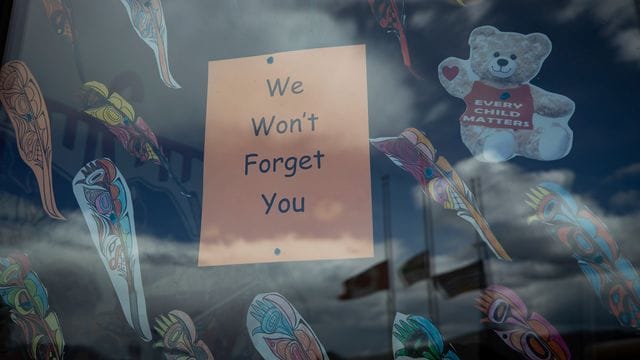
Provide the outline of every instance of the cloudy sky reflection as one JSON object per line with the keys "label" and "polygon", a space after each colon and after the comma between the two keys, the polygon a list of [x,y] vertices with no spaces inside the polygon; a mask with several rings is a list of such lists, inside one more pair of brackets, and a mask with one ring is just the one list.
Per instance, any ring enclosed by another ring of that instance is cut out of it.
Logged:
{"label": "cloudy sky reflection", "polygon": [[[496,261],[478,242],[472,227],[453,213],[432,205],[434,251],[430,256],[435,275],[445,273],[483,258],[488,282],[508,286],[518,293],[529,307],[549,320],[564,336],[576,358],[593,358],[593,348],[615,339],[638,339],[635,332],[623,328],[602,306],[568,250],[545,232],[543,225],[526,223],[532,211],[524,202],[526,192],[543,180],[559,183],[602,219],[630,262],[640,267],[640,205],[640,173],[638,84],[640,80],[640,35],[637,9],[632,0],[573,0],[551,1],[474,0],[463,9],[446,0],[406,1],[407,34],[415,68],[426,79],[417,81],[403,66],[398,40],[378,27],[365,0],[237,1],[163,1],[172,73],[182,90],[167,89],[160,81],[151,51],[139,41],[118,1],[73,1],[83,66],[87,79],[108,83],[126,71],[142,79],[143,93],[131,103],[164,141],[185,145],[194,155],[185,185],[201,197],[202,153],[207,83],[207,61],[302,49],[366,43],[370,137],[395,136],[408,127],[420,128],[469,184],[473,178],[488,222],[514,262]],[[114,152],[131,188],[134,203],[142,276],[150,319],[177,308],[191,315],[201,336],[218,359],[258,359],[244,324],[247,308],[255,294],[276,291],[287,297],[313,328],[332,358],[389,358],[390,346],[388,290],[382,290],[357,299],[339,300],[345,280],[389,258],[383,237],[382,176],[389,175],[394,310],[436,318],[440,329],[464,359],[478,358],[482,351],[517,359],[494,334],[481,331],[480,314],[473,306],[478,289],[450,298],[442,290],[432,290],[425,279],[407,287],[400,276],[400,268],[407,260],[426,249],[422,197],[415,180],[372,147],[371,157],[375,258],[357,260],[280,263],[196,268],[198,216],[151,164],[137,165],[119,148]],[[71,190],[70,178],[84,165],[91,131],[81,120],[72,148],[61,143],[68,123],[84,117],[77,112],[79,81],[69,44],[51,31],[40,1],[17,1],[4,60],[20,59],[28,63],[39,82],[52,113],[55,191],[68,222],[51,221],[40,209],[36,183],[17,153],[11,125],[3,113],[0,119],[0,256],[24,251],[47,288],[51,304],[62,322],[69,358],[98,357],[111,358],[159,358],[159,352],[137,338],[126,323]],[[500,164],[481,163],[472,158],[460,139],[458,119],[465,104],[447,94],[437,81],[437,64],[448,56],[468,58],[467,37],[479,25],[493,25],[504,31],[547,33],[554,49],[532,84],[573,98],[577,109],[570,123],[575,135],[572,153],[559,161],[542,162],[519,158]],[[174,156],[171,164],[178,170],[187,156]],[[96,139],[95,157],[102,156],[104,149]],[[11,343],[22,341],[13,334]]]}

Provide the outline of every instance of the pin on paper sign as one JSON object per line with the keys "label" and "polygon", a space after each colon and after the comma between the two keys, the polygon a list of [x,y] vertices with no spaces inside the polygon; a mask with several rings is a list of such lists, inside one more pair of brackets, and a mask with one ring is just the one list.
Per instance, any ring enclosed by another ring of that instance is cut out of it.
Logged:
{"label": "pin on paper sign", "polygon": [[198,266],[204,266],[289,261],[358,258],[373,256],[369,146],[365,46],[361,45],[296,51],[209,62],[205,144],[202,222]]}

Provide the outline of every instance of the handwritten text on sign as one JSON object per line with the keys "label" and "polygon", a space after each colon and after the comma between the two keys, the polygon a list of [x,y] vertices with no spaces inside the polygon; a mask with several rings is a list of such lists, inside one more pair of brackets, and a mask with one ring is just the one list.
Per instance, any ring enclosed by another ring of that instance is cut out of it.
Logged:
{"label": "handwritten text on sign", "polygon": [[265,262],[369,257],[373,255],[372,237],[365,46],[346,46],[283,53],[210,62],[206,128],[202,226],[199,259],[199,266]]}

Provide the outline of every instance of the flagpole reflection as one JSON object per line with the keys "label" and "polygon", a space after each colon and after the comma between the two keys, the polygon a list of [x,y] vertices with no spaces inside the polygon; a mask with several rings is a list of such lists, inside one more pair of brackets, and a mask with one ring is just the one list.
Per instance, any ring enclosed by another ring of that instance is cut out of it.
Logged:
{"label": "flagpole reflection", "polygon": [[[395,316],[396,303],[395,296],[395,288],[393,252],[391,226],[390,192],[389,175],[385,175],[382,177],[383,207],[383,235],[385,247],[385,258],[387,259],[389,288],[387,295],[387,308],[388,312],[387,316],[388,320],[388,334],[392,333],[393,329],[393,324]],[[391,338],[389,336],[390,348],[393,346]]]}
{"label": "flagpole reflection", "polygon": [[434,227],[431,203],[430,199],[424,196],[422,197],[423,219],[423,226],[426,251],[424,253],[424,265],[427,276],[426,287],[427,285],[428,309],[430,318],[436,326],[439,326],[439,306],[436,294],[434,281],[432,276],[435,272],[435,261],[431,261],[434,259],[435,249],[433,235],[434,237]]}
{"label": "flagpole reflection", "polygon": [[[476,231],[475,238],[476,240],[474,245],[475,245],[478,251],[478,258],[481,264],[482,270],[486,284],[490,284],[490,263],[487,261],[488,257],[488,253],[485,246],[483,244],[483,240]],[[478,204],[479,212],[484,213],[483,201],[482,194],[480,178],[475,177],[470,179],[471,188],[476,197],[476,200]]]}
{"label": "flagpole reflection", "polygon": [[[475,245],[478,251],[478,257],[480,264],[480,269],[484,278],[484,282],[483,287],[485,287],[492,283],[490,279],[490,265],[488,261],[488,254],[481,238],[478,233],[476,233],[474,247]],[[483,201],[480,178],[478,176],[470,179],[471,188],[476,197],[479,209],[481,213],[484,213]],[[478,334],[478,344],[486,344],[489,339],[489,333],[485,331],[480,331]],[[478,356],[482,357],[487,355],[483,353],[483,350],[480,346],[478,349]]]}

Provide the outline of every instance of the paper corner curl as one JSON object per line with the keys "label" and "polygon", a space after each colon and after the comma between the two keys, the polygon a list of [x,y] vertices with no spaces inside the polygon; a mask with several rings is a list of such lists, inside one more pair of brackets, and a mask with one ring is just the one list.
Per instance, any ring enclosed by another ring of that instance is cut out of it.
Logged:
{"label": "paper corner curl", "polygon": [[50,120],[45,101],[39,86],[34,76],[24,62],[17,60],[13,60],[4,64],[0,70],[0,100],[11,121],[15,131],[16,140],[20,156],[25,163],[29,166],[36,178],[44,211],[52,218],[58,220],[67,220],[57,208],[53,187],[52,174],[52,148]]}
{"label": "paper corner curl", "polygon": [[277,360],[312,359],[325,360],[329,359],[323,346],[309,325],[301,316],[291,303],[283,296],[277,293],[257,294],[248,308],[246,325],[253,344],[255,348],[265,360]]}
{"label": "paper corner curl", "polygon": [[109,158],[102,158],[90,162],[78,171],[72,182],[74,194],[90,231],[92,240],[111,281],[127,321],[137,334],[145,341],[150,341],[152,337],[148,320],[140,267],[132,201],[128,185],[116,165]]}
{"label": "paper corner curl", "polygon": [[418,182],[424,194],[447,209],[456,210],[457,215],[471,224],[482,239],[499,259],[511,261],[511,258],[492,232],[486,220],[480,211],[474,196],[466,184],[446,159],[442,156],[436,156],[436,149],[422,132],[414,128],[409,128],[396,137],[386,137],[369,140],[373,146],[382,152],[397,166],[413,175]]}
{"label": "paper corner curl", "polygon": [[476,159],[487,162],[502,162],[518,156],[545,161],[561,159],[569,153],[572,147],[573,132],[567,124],[575,111],[575,103],[566,96],[550,92],[529,83],[535,78],[552,48],[551,42],[546,35],[539,33],[524,34],[512,32],[503,32],[492,26],[481,26],[472,31],[469,38],[470,56],[466,60],[450,57],[440,63],[438,69],[440,83],[450,95],[464,100],[467,108],[460,118],[460,131],[463,142]]}

